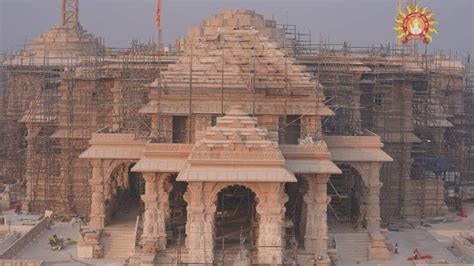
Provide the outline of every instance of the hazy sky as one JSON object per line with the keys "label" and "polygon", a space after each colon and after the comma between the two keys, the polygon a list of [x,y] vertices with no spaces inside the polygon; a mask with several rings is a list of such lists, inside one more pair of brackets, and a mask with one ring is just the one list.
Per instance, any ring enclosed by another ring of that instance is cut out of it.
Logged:
{"label": "hazy sky", "polygon": [[[302,33],[311,30],[314,42],[318,42],[321,36],[330,37],[331,41],[340,43],[346,40],[355,46],[393,42],[395,37],[393,20],[396,12],[396,0],[162,0],[163,10],[162,20],[164,41],[173,44],[176,37],[185,35],[187,27],[195,25],[225,8],[238,8],[253,9],[269,18],[274,15],[278,23],[284,23],[287,18],[289,24],[296,24]],[[131,39],[138,38],[146,42],[156,34],[154,23],[156,0],[80,0],[80,22],[89,32],[105,38],[106,46],[121,47],[128,47]],[[0,51],[18,49],[26,40],[30,40],[53,25],[59,24],[60,0],[0,0]],[[474,40],[474,0],[418,0],[419,4],[426,5],[436,13],[435,17],[439,22],[438,30],[440,34],[435,35],[431,48],[459,54],[473,53]]]}

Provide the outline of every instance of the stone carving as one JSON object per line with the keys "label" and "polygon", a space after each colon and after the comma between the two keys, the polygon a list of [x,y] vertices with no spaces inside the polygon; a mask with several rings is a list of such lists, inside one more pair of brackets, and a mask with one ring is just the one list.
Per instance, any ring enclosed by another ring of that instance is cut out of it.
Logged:
{"label": "stone carving", "polygon": [[299,145],[313,145],[315,144],[312,137],[308,136],[304,137],[306,138],[298,138],[298,140],[297,140]]}
{"label": "stone carving", "polygon": [[323,147],[327,147],[327,145],[325,141],[323,140],[319,140],[315,141],[314,142],[313,137],[309,136],[304,137],[306,138],[298,138],[297,140],[299,145],[313,145]]}

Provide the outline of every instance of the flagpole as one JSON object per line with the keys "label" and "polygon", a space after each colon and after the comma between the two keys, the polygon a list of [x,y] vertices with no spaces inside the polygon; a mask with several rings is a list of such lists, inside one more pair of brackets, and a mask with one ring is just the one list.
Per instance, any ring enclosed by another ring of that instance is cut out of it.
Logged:
{"label": "flagpole", "polygon": [[162,43],[162,39],[161,18],[161,0],[157,0],[157,11],[155,20],[156,22],[158,38],[157,60],[157,73],[158,77],[157,92],[157,130],[158,131],[156,135],[159,143],[161,140],[161,131],[160,129],[162,124],[160,120],[161,115],[160,114],[160,100],[161,78],[161,63]]}

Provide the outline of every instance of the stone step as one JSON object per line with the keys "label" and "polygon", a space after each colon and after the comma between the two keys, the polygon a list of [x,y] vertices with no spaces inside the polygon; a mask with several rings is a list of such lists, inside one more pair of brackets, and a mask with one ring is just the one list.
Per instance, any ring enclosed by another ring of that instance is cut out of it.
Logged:
{"label": "stone step", "polygon": [[132,239],[135,237],[132,235],[128,236],[116,236],[112,237],[108,236],[103,236],[102,239],[107,240],[107,239],[120,240],[127,240]]}
{"label": "stone step", "polygon": [[133,244],[133,243],[131,240],[130,242],[126,243],[128,242],[121,243],[113,242],[102,242],[102,243],[104,246],[104,248],[115,247],[131,248]]}
{"label": "stone step", "polygon": [[364,234],[347,234],[349,235],[341,234],[336,234],[337,238],[342,240],[349,239],[370,239],[368,234],[362,233]]}
{"label": "stone step", "polygon": [[353,262],[360,261],[367,261],[369,253],[368,248],[370,244],[370,238],[369,234],[364,232],[365,233],[359,233],[337,234],[335,236],[336,244],[336,248],[337,248],[340,261],[349,261]]}
{"label": "stone step", "polygon": [[124,230],[106,229],[104,231],[104,235],[101,240],[103,246],[104,256],[106,258],[126,258],[130,257],[133,253],[133,244],[135,240],[135,234],[134,230]]}
{"label": "stone step", "polygon": [[133,248],[132,243],[130,246],[126,245],[127,246],[123,245],[113,245],[104,243],[104,250],[123,250],[127,251]]}
{"label": "stone step", "polygon": [[346,243],[339,241],[339,243],[337,243],[337,246],[340,247],[349,247],[360,248],[364,247],[364,249],[367,244],[367,247],[370,242],[369,241],[365,242],[350,243],[344,242]]}

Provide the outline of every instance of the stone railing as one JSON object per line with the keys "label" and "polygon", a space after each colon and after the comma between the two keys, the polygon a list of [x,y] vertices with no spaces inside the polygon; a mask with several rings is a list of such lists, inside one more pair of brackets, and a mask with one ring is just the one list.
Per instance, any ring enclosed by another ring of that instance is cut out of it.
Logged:
{"label": "stone railing", "polygon": [[134,251],[139,244],[140,234],[140,225],[141,217],[139,214],[136,219],[136,222],[134,232],[135,237],[132,248]]}
{"label": "stone railing", "polygon": [[296,160],[294,159],[303,160],[310,160],[319,159],[323,160],[326,159],[330,159],[330,154],[328,149],[324,141],[318,141],[314,144],[310,144],[288,145],[280,145],[279,147],[284,156],[286,160]]}
{"label": "stone railing", "polygon": [[282,161],[284,158],[281,153],[275,150],[262,151],[258,151],[242,152],[229,150],[221,151],[211,151],[205,150],[203,151],[195,150],[191,152],[189,159],[194,160],[200,159],[223,160],[247,160],[251,159],[257,161],[269,160],[278,161]]}
{"label": "stone railing", "polygon": [[4,251],[0,254],[0,259],[11,259],[27,246],[29,243],[48,227],[49,223],[49,218],[44,217],[44,218],[29,231],[24,234]]}
{"label": "stone railing", "polygon": [[35,260],[0,260],[0,266],[41,266],[45,265],[43,261]]}
{"label": "stone railing", "polygon": [[12,231],[8,233],[7,233],[0,243],[0,252],[2,252],[6,250],[9,247],[22,236],[20,232]]}
{"label": "stone railing", "polygon": [[122,144],[125,140],[127,144],[141,144],[143,145],[145,141],[136,139],[134,134],[126,134],[106,133],[102,133],[103,131],[99,133],[94,133],[92,134],[92,138],[90,142],[90,144]]}
{"label": "stone railing", "polygon": [[186,144],[166,143],[147,143],[146,146],[145,154],[148,154],[153,155],[154,153],[158,154],[163,153],[184,153],[189,154],[189,153],[192,149],[194,145],[195,144]]}
{"label": "stone railing", "polygon": [[379,136],[372,132],[368,130],[364,130],[364,135],[360,136],[323,136],[323,139],[327,144],[330,148],[346,147],[369,148],[382,148],[383,144]]}

